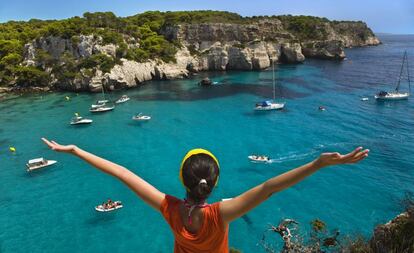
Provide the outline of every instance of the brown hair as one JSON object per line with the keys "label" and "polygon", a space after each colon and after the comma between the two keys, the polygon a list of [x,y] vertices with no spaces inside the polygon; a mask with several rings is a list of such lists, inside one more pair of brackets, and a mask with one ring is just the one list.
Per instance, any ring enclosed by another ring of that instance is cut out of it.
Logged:
{"label": "brown hair", "polygon": [[219,167],[217,163],[211,156],[206,154],[200,153],[191,156],[184,161],[182,172],[183,182],[187,189],[187,196],[192,200],[196,202],[201,202],[208,198],[210,194],[215,186],[219,176]]}

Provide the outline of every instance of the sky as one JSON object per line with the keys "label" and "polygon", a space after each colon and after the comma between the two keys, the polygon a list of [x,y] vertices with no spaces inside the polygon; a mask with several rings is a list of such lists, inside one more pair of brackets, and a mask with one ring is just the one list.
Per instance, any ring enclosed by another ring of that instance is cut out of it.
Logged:
{"label": "sky", "polygon": [[28,20],[32,18],[41,19],[61,19],[76,16],[82,16],[83,12],[112,11],[118,16],[130,16],[150,10],[170,11],[181,10],[223,10],[238,13],[243,16],[264,15],[279,15],[284,14],[321,16],[333,20],[363,20],[375,33],[414,34],[414,0],[298,0],[210,0],[206,1],[194,0],[80,0],[0,0],[0,22],[6,22],[10,20]]}

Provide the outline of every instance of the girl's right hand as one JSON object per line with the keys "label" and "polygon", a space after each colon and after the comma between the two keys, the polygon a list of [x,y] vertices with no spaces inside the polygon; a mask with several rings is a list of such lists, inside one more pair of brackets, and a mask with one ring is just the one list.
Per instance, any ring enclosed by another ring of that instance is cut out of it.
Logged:
{"label": "girl's right hand", "polygon": [[53,150],[58,152],[73,153],[76,147],[75,145],[61,145],[57,143],[54,141],[50,141],[45,138],[42,138],[42,140],[47,146]]}
{"label": "girl's right hand", "polygon": [[337,152],[329,153],[322,153],[318,159],[315,161],[322,167],[333,165],[343,164],[347,164],[356,163],[362,160],[368,156],[369,151],[368,149],[362,150],[363,148],[362,147],[358,147],[353,151],[347,154],[343,155]]}

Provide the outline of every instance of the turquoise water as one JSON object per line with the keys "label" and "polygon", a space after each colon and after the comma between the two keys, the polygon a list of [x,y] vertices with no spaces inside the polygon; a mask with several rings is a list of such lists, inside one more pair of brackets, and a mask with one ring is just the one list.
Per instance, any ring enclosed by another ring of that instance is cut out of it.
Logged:
{"label": "turquoise water", "polygon": [[[359,145],[372,149],[369,158],[358,165],[326,168],[299,184],[276,195],[241,219],[234,222],[230,228],[230,245],[247,252],[264,252],[258,244],[269,223],[276,223],[283,218],[293,218],[300,222],[305,231],[312,219],[319,218],[325,221],[331,229],[338,228],[344,233],[369,235],[376,224],[385,222],[401,211],[400,200],[406,191],[414,191],[414,137],[413,133],[414,115],[413,98],[395,103],[376,103],[371,95],[381,89],[392,88],[386,83],[394,83],[398,73],[403,50],[407,48],[410,59],[414,59],[414,36],[385,36],[381,46],[347,50],[348,60],[341,62],[309,60],[301,65],[280,65],[277,70],[278,82],[283,87],[277,92],[285,97],[287,105],[284,111],[257,113],[251,111],[254,103],[271,94],[271,71],[251,72],[206,73],[189,80],[149,82],[139,88],[110,94],[115,98],[125,93],[132,98],[128,103],[117,106],[113,112],[92,116],[88,111],[89,106],[100,94],[79,94],[63,93],[27,95],[0,102],[0,209],[0,252],[172,252],[173,242],[172,234],[160,215],[147,206],[118,181],[97,171],[74,157],[49,151],[39,140],[45,136],[63,143],[73,143],[87,150],[128,167],[163,191],[180,197],[185,194],[178,180],[178,167],[184,152],[195,147],[204,147],[216,154],[221,163],[222,172],[219,185],[209,201],[232,197],[272,177],[311,160],[323,151],[347,151]],[[40,156],[59,161],[55,166],[29,174],[25,170],[26,160]],[[124,201],[125,207],[117,212],[104,214],[95,212],[93,207],[108,198]],[[72,127],[68,123],[74,112],[95,120],[91,126]],[[252,164],[246,158],[252,153],[267,154],[276,160],[270,164]],[[223,84],[206,88],[195,85],[205,75]],[[151,121],[140,124],[131,120],[132,115],[139,112],[153,116]],[[16,155],[8,151],[9,145],[17,148]],[[317,111],[320,104],[328,109],[323,112]],[[359,101],[363,96],[370,96],[370,101]]]}

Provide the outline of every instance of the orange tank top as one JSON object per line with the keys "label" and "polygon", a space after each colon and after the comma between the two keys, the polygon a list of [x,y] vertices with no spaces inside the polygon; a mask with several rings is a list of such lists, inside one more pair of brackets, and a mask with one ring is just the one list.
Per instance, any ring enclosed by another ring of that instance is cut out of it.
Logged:
{"label": "orange tank top", "polygon": [[212,204],[203,208],[203,219],[202,226],[196,234],[190,233],[184,226],[179,212],[179,208],[183,201],[167,194],[161,205],[160,211],[167,222],[170,226],[173,232],[175,240],[174,245],[174,253],[229,253],[228,240],[228,224],[225,228],[219,210],[219,202]]}

